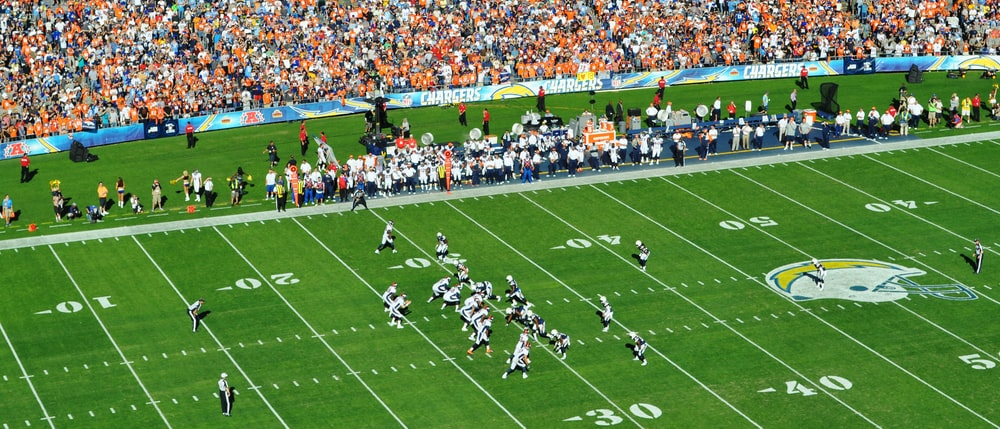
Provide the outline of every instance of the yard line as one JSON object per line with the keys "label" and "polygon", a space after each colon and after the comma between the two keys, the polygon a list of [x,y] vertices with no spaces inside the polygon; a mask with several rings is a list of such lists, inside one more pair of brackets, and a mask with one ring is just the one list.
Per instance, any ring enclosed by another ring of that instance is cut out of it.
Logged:
{"label": "yard line", "polygon": [[[228,348],[223,345],[221,341],[210,328],[206,322],[202,321],[200,324],[211,337],[218,346],[220,350],[226,355],[234,366],[251,386],[257,386],[250,377],[230,353]],[[143,253],[186,306],[190,302],[184,296],[151,255],[138,240],[136,236],[132,235],[133,240]],[[251,387],[258,395],[264,403],[285,429],[289,427],[264,395],[261,389]],[[204,347],[201,352],[205,352]]]}
{"label": "yard line", "polygon": [[[865,157],[877,163],[938,189],[982,208],[995,214],[1000,215],[1000,211],[972,199],[964,196],[919,177],[896,167],[874,159],[866,155]],[[903,211],[916,218],[940,229],[950,234],[960,238],[966,241],[973,241],[970,238],[964,237],[937,224],[927,220],[909,211]],[[870,195],[852,186],[844,184],[855,190],[869,196]],[[996,254],[1000,254],[999,252],[990,248],[986,248]]]}
{"label": "yard line", "polygon": [[[903,252],[864,234],[807,206],[800,203],[771,189],[764,185],[737,173],[735,173],[756,184],[790,201],[824,217],[841,226],[854,232],[879,245],[900,255],[907,256]],[[891,206],[890,202],[877,197],[865,191],[844,182],[834,177],[804,165],[801,166],[805,168],[868,197]],[[945,232],[968,242],[973,240],[962,236],[922,217],[909,211],[903,210],[902,212],[921,221],[933,226]],[[925,263],[919,261],[915,258],[910,258],[916,263],[928,269],[945,277],[954,282],[959,283],[957,280]],[[996,304],[1000,304],[996,299],[977,291],[981,295],[988,300]],[[1000,212],[990,209],[999,215]],[[998,253],[994,249],[993,253]]]}
{"label": "yard line", "polygon": [[940,151],[935,149],[932,147],[928,147],[927,149],[935,153],[947,158],[965,165],[969,167],[984,173],[1000,178],[1000,174],[995,173],[973,164],[967,162],[958,158],[952,156]]}
{"label": "yard line", "polygon": [[[581,294],[517,249],[508,243],[474,219],[463,212],[449,202],[445,202],[457,212],[515,253],[557,282],[573,294],[596,309],[601,309]],[[678,364],[651,345],[646,346],[683,374],[703,388],[707,392],[716,398],[757,428],[762,428],[762,426],[729,402]],[[518,194],[523,198],[578,232],[581,231],[547,209],[538,204],[523,194]],[[633,332],[616,318],[613,322],[629,332]],[[610,251],[600,240],[595,243]],[[631,413],[622,413],[631,420]]]}
{"label": "yard line", "polygon": [[0,331],[9,347],[15,360],[21,371],[23,377],[27,383],[43,413],[44,417],[41,419],[48,422],[51,428],[56,428],[53,420],[55,417],[49,415],[43,402],[31,381],[31,377],[27,372],[6,331],[1,322],[0,324]]}
{"label": "yard line", "polygon": [[274,286],[267,276],[260,272],[256,266],[216,227],[211,227],[233,250],[268,286],[279,298],[306,326],[312,333],[341,363],[364,387],[385,409],[397,422],[402,427],[408,427],[382,399],[351,367],[330,345],[326,340],[295,308]]}
{"label": "yard line", "polygon": [[158,405],[158,401],[155,400],[136,372],[133,366],[115,340],[101,318],[93,307],[91,303],[52,246],[48,245],[49,249],[79,294],[81,299],[90,311],[122,359],[122,363],[126,366],[148,398],[150,403],[160,416],[167,428],[171,428],[172,426]]}
{"label": "yard line", "polygon": [[[579,379],[605,400],[612,406],[616,408],[622,415],[624,415],[638,427],[643,427],[638,422],[631,417],[631,413],[627,413],[617,404],[607,396],[588,380],[575,370],[568,363],[561,359],[555,359],[557,362],[561,363]],[[431,260],[436,261],[437,265],[450,274],[450,270],[445,267],[444,263],[440,260],[431,256],[427,250],[419,245],[397,229],[395,231],[398,236],[411,243],[417,249]],[[549,352],[549,354],[555,358],[556,356],[555,352],[545,347],[541,347]],[[386,219],[376,213],[372,213],[385,223]],[[504,313],[495,307],[495,312],[502,314]]]}
{"label": "yard line", "polygon": [[[421,330],[414,324],[410,322],[408,318],[404,316],[404,318],[411,327],[416,332],[422,337],[450,363],[470,381],[506,414],[510,417],[517,426],[523,429],[527,427],[522,423],[505,407],[491,394],[449,356]],[[335,253],[321,240],[295,218],[291,218],[297,225],[329,254],[339,262],[347,269],[375,295],[381,298],[381,293],[371,286],[369,282],[359,274],[340,257]],[[429,363],[434,366],[433,360]]]}
{"label": "yard line", "polygon": [[[834,329],[840,333],[868,350],[872,353],[936,392],[970,413],[997,428],[1000,428],[1000,426],[970,408],[918,376],[907,370],[887,357],[878,352],[816,315],[810,312],[809,314],[819,321]],[[832,218],[770,188],[763,184],[743,175],[738,172],[733,171],[731,172],[798,205],[826,219],[858,234],[895,252],[902,254],[903,253],[865,235],[859,231],[855,230]],[[770,234],[755,226],[752,227],[770,236]],[[687,192],[681,187],[675,184],[671,183],[674,186]],[[900,308],[904,308],[902,304],[896,303]],[[802,306],[797,303],[792,303],[800,307]],[[767,285],[763,285],[769,290],[771,290]],[[970,344],[967,341],[961,340],[967,344]],[[915,258],[915,262],[919,263]]]}

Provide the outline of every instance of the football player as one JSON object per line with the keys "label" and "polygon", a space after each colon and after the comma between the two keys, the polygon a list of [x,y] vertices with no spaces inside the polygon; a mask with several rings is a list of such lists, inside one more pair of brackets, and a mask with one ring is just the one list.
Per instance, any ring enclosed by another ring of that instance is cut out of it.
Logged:
{"label": "football player", "polygon": [[634,356],[634,360],[641,361],[641,366],[646,366],[647,362],[644,355],[647,345],[645,341],[635,332],[630,332],[629,335],[632,340],[636,344],[627,344],[626,347],[632,350]]}
{"label": "football player", "polygon": [[391,248],[393,253],[397,253],[394,243],[395,236],[393,234],[394,227],[394,223],[391,219],[387,224],[383,235],[381,243],[376,250],[374,254],[379,254],[381,250],[387,248]]}
{"label": "football player", "polygon": [[432,286],[432,296],[426,301],[429,303],[436,299],[443,297],[448,290],[450,285],[450,277],[443,277],[434,284]]}
{"label": "football player", "polygon": [[454,306],[456,307],[455,311],[458,312],[460,310],[458,307],[462,300],[461,295],[461,284],[457,284],[448,289],[442,297],[443,301],[444,301],[441,308],[443,310],[449,306]]}
{"label": "football player", "polygon": [[407,297],[405,293],[402,293],[395,298],[389,308],[390,318],[389,326],[395,325],[399,329],[403,329],[402,319],[406,310],[410,303],[411,302],[405,298]]}
{"label": "football player", "polygon": [[646,271],[646,266],[647,262],[650,252],[647,246],[641,241],[637,240],[635,244],[638,250],[638,259],[641,271]]}
{"label": "football player", "polygon": [[526,323],[527,318],[526,317],[527,311],[525,307],[521,306],[516,306],[508,308],[505,312],[506,316],[505,318],[506,322],[505,326],[509,325],[513,321],[522,324],[522,325]]}
{"label": "football player", "polygon": [[826,272],[825,268],[822,263],[815,258],[812,258],[812,263],[816,270],[816,275],[815,273],[816,280],[816,284],[819,290],[823,290],[825,285],[825,278]]}
{"label": "football player", "polygon": [[600,295],[600,301],[603,308],[595,313],[601,317],[601,321],[603,325],[602,332],[607,332],[609,328],[610,324],[613,319],[613,310],[610,304],[605,296]]}
{"label": "football player", "polygon": [[435,249],[437,257],[440,261],[444,261],[448,254],[448,242],[447,237],[440,232],[437,232],[437,243]]}
{"label": "football player", "polygon": [[506,301],[513,304],[515,301],[519,303],[529,309],[532,305],[527,301],[517,283],[511,275],[507,275],[506,280],[509,286],[509,289],[505,290]]}
{"label": "football player", "polygon": [[510,366],[501,377],[505,380],[509,374],[519,369],[522,371],[522,378],[527,378],[530,362],[530,343],[526,343],[523,348],[516,351],[510,362]]}
{"label": "football player", "polygon": [[551,332],[549,343],[553,346],[553,351],[558,354],[561,355],[561,359],[565,360],[567,351],[570,345],[570,338],[566,333],[562,333],[555,329],[554,328]]}
{"label": "football player", "polygon": [[472,322],[472,317],[475,312],[479,309],[480,304],[474,298],[475,294],[474,296],[467,298],[464,304],[459,310],[460,317],[463,323],[462,331],[467,331],[469,326]]}
{"label": "football player", "polygon": [[481,293],[484,299],[488,299],[495,300],[499,301],[499,297],[493,294],[493,290],[492,283],[488,281],[481,281],[475,283],[473,287],[477,292]]}
{"label": "football player", "polygon": [[984,252],[980,241],[978,238],[974,240],[975,269],[974,273],[979,274],[981,270]]}
{"label": "football player", "polygon": [[532,330],[532,336],[535,341],[538,341],[538,336],[540,335],[544,338],[548,339],[549,337],[545,327],[545,320],[538,315],[534,313],[529,309],[527,312],[527,322],[526,327]]}
{"label": "football player", "polygon": [[456,268],[457,270],[455,275],[459,281],[460,284],[468,285],[471,286],[472,282],[469,276],[469,270],[467,266],[460,262],[456,262]]}
{"label": "football player", "polygon": [[507,364],[510,364],[516,355],[523,349],[529,345],[531,340],[530,333],[529,329],[525,328],[519,336],[518,342],[516,343],[514,351],[508,358],[506,361]]}
{"label": "football player", "polygon": [[382,295],[382,299],[384,304],[385,312],[389,312],[389,308],[391,307],[393,301],[395,300],[397,288],[397,283],[393,282]]}
{"label": "football player", "polygon": [[493,316],[489,315],[479,319],[474,323],[475,332],[473,335],[473,345],[467,352],[468,355],[472,355],[476,349],[484,345],[486,346],[486,353],[491,355],[492,351],[489,340],[492,333],[492,324]]}

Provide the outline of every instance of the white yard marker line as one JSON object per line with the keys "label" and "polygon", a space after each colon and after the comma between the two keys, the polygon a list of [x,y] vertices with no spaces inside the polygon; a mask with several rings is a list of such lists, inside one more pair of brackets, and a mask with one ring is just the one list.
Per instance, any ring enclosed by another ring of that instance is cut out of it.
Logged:
{"label": "white yard marker line", "polygon": [[[257,267],[216,227],[212,227],[217,233],[232,249],[268,286],[277,296],[304,324],[312,333],[341,364],[351,372],[354,372],[350,365],[320,334],[305,318],[283,295],[273,284],[268,277],[261,273]],[[371,387],[359,376],[361,375],[355,373],[354,376],[358,381],[385,409],[397,422],[400,426],[404,428],[408,427]],[[299,223],[296,219],[292,218],[294,222]]]}
{"label": "white yard marker line", "polygon": [[[48,422],[51,428],[56,428],[53,420],[55,417],[49,415],[46,408],[35,387],[31,381],[31,377],[27,372],[6,331],[1,322],[0,325],[0,332],[11,351],[14,358],[22,373],[22,378],[26,381],[36,400],[44,416],[42,419]],[[5,382],[7,379],[6,374],[4,378]]]}
{"label": "white yard marker line", "polygon": [[[580,374],[567,363],[561,359],[556,359],[588,386],[596,393],[607,401],[611,405],[624,415],[638,427],[642,428],[642,425],[631,417],[631,413],[627,413],[594,385]],[[441,260],[432,257],[426,250],[397,229],[395,231],[398,236],[409,242],[422,253],[431,260],[435,260],[438,266],[450,273],[448,269]],[[555,351],[548,350],[551,356],[556,357]],[[387,220],[376,214],[377,217],[384,222]],[[501,315],[503,313],[498,309],[493,310]],[[454,209],[456,208],[446,201],[445,203]],[[464,213],[460,212],[459,213],[468,218]],[[547,347],[541,347],[547,350]]]}
{"label": "white yard marker line", "polygon": [[[741,176],[778,195],[828,219],[844,228],[849,230],[867,239],[872,242],[900,255],[905,255],[903,252],[864,234],[850,227],[792,199],[779,193],[775,190],[771,189],[760,183],[754,181],[741,175]],[[885,204],[891,205],[891,203],[824,173],[807,166],[801,166],[842,185],[870,198],[874,199]],[[906,210],[902,210],[902,212],[923,222],[933,226],[966,242],[971,242],[972,240],[947,229],[918,215]],[[956,283],[962,283],[943,272],[938,270],[923,262],[919,261],[915,258],[909,259],[919,265],[943,276]],[[979,292],[979,294],[988,300],[996,304],[1000,304],[1000,301]],[[1000,215],[1000,211],[989,209],[995,213]],[[992,252],[997,253],[997,251],[991,250]]]}
{"label": "white yard marker line", "polygon": [[[508,243],[476,220],[446,201],[451,208],[523,259],[544,273],[575,295],[595,309],[601,309],[597,305],[587,299],[581,294],[516,248]],[[761,428],[763,427],[722,397],[682,367],[666,356],[652,345],[647,347],[654,352],[705,390],[756,427]],[[523,194],[518,194],[523,198],[578,232],[582,232]],[[606,396],[604,398],[635,424],[641,427],[639,423],[632,418],[630,413],[624,412]],[[633,331],[616,319],[614,323],[620,326],[627,332]],[[607,249],[601,242],[597,242],[601,247]],[[601,343],[600,338],[594,339]],[[603,396],[603,393],[597,392]]]}
{"label": "white yard marker line", "polygon": [[[980,207],[997,215],[1000,215],[1000,211],[972,199],[964,196],[919,177],[896,167],[874,159],[866,155],[865,157],[875,162],[928,185],[952,195],[958,198]],[[950,234],[969,242],[973,241],[970,238],[962,236],[935,223],[927,220],[909,211],[903,211],[916,218],[940,229]],[[993,253],[1000,254],[998,251],[988,248]],[[860,192],[857,188],[853,188]]]}
{"label": "white yard marker line", "polygon": [[167,428],[171,428],[172,426],[160,408],[150,392],[140,378],[135,369],[113,337],[101,318],[93,307],[90,300],[84,293],[75,279],[51,245],[48,245],[49,249],[79,294],[81,298],[111,343],[118,353],[124,365],[125,365],[160,416]]}
{"label": "white yard marker line", "polygon": [[[404,317],[410,325],[414,331],[418,333],[421,337],[444,357],[454,367],[460,372],[505,413],[509,416],[518,427],[523,429],[527,427],[522,423],[490,393],[481,385],[467,372],[452,359],[435,343],[421,330],[411,323],[408,318]],[[345,262],[340,256],[335,253],[321,240],[295,218],[290,218],[296,224],[329,254],[345,267],[375,295],[380,297],[381,293],[372,287],[368,280],[364,278],[352,267]],[[435,366],[434,362],[430,361],[430,366]],[[378,214],[372,212],[377,217],[382,218]],[[402,236],[397,229],[396,234]]]}
{"label": "white yard marker line", "polygon": [[[283,427],[287,429],[289,427],[264,395],[261,389],[253,382],[251,378],[231,354],[228,347],[224,346],[219,338],[214,333],[206,323],[202,322],[201,326],[212,338],[219,348],[250,385],[250,389],[254,390]],[[161,275],[182,301],[183,305],[187,305],[190,301],[188,301],[172,281],[139,241],[136,236],[132,236],[133,240],[147,258]],[[206,353],[205,348],[201,348],[202,353]]]}
{"label": "white yard marker line", "polygon": [[[818,390],[822,392],[873,426],[882,427],[835,395],[830,392],[810,377],[806,376],[783,360],[777,357],[768,350],[755,342],[729,324],[721,324],[726,328],[756,348],[779,364],[809,383]],[[677,238],[744,276],[750,275],[711,252],[645,214],[639,211],[615,197],[595,187],[597,191]],[[674,291],[676,295],[714,320],[721,320],[721,319],[680,292]],[[596,243],[619,259],[634,267],[634,264],[609,248],[602,243]],[[663,284],[661,280],[650,274],[645,275],[658,283]],[[845,333],[827,322],[827,325],[839,331],[844,335],[850,337]],[[786,298],[790,302],[801,310],[803,307]],[[660,178],[675,187],[682,188],[665,179]],[[580,230],[564,221],[568,226],[582,233]],[[759,280],[755,278],[754,282],[760,284]],[[771,290],[767,286],[763,285],[766,289]],[[562,220],[557,216],[551,215],[556,218]],[[861,341],[853,340],[859,344]]]}
{"label": "white yard marker line", "polygon": [[[969,163],[965,161],[947,154],[936,149],[932,147],[928,147],[927,149],[935,153],[947,158],[965,165],[969,167],[984,173],[1000,178],[1000,174],[995,173],[973,164]],[[998,122],[997,125],[1000,125]]]}
{"label": "white yard marker line", "polygon": [[[1000,426],[970,408],[936,387],[870,347],[813,313],[809,313],[817,320],[825,324],[866,349],[875,355],[949,400],[963,409],[995,427],[1000,428]],[[737,172],[731,172],[743,178],[816,214],[875,243],[879,244],[897,253],[903,254],[897,250],[866,235],[832,218],[772,189],[765,185]],[[766,235],[773,236],[755,225],[751,226]],[[728,212],[711,203],[705,202],[728,214]],[[666,181],[674,186],[687,192],[681,187],[671,182]],[[797,303],[792,303],[801,308],[805,308]],[[900,308],[904,308],[902,304],[896,303]],[[767,285],[763,285],[766,289],[771,290]],[[825,176],[836,181],[833,177]],[[962,342],[969,343],[959,338]]]}

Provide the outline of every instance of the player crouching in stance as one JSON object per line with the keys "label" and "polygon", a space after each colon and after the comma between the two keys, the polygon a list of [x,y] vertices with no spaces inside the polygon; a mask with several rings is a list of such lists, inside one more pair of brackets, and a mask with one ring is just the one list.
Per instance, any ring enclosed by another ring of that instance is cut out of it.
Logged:
{"label": "player crouching in stance", "polygon": [[509,308],[505,311],[506,317],[505,315],[506,325],[504,326],[508,326],[512,322],[516,322],[523,325],[527,324],[527,311],[524,306],[515,306]]}
{"label": "player crouching in stance", "polygon": [[427,302],[430,303],[434,301],[435,299],[442,298],[450,288],[450,277],[443,277],[434,284],[432,286],[432,295],[428,298]]}
{"label": "player crouching in stance", "polygon": [[448,242],[447,237],[440,232],[437,232],[436,239],[437,241],[435,249],[436,255],[439,261],[444,261],[448,254]]}
{"label": "player crouching in stance", "polygon": [[397,287],[397,283],[393,282],[381,296],[383,301],[384,305],[385,312],[389,312],[392,305],[396,297]]}
{"label": "player crouching in stance", "polygon": [[462,284],[456,284],[448,289],[442,297],[443,301],[441,309],[443,310],[449,306],[455,306],[455,313],[460,311],[459,305],[462,301],[461,294]]}
{"label": "player crouching in stance", "polygon": [[518,369],[522,371],[522,378],[527,378],[530,363],[530,359],[529,355],[530,351],[530,343],[524,343],[523,347],[516,350],[513,356],[510,360],[510,366],[504,373],[502,376],[503,379],[506,379],[508,375]]}
{"label": "player crouching in stance", "polygon": [[412,301],[407,300],[407,294],[402,293],[395,298],[389,308],[390,318],[389,326],[395,325],[399,329],[403,329],[402,320],[405,315],[409,313],[408,308]]}
{"label": "player crouching in stance", "polygon": [[[469,325],[472,325],[477,316],[483,308],[481,294],[480,296],[477,292],[465,300],[462,307],[457,310],[463,323],[462,331],[467,331]],[[486,307],[488,314],[488,307]]]}
{"label": "player crouching in stance", "polygon": [[456,262],[456,271],[455,276],[458,280],[460,284],[467,285],[471,287],[472,282],[469,276],[469,270],[467,266],[460,262]]}
{"label": "player crouching in stance", "polygon": [[525,325],[525,327],[531,330],[533,339],[537,342],[539,334],[540,335],[548,340],[549,336],[545,327],[545,320],[530,310],[527,310],[527,319]]}
{"label": "player crouching in stance", "polygon": [[553,350],[555,353],[560,355],[562,360],[566,360],[566,353],[570,345],[570,338],[566,333],[562,333],[555,329],[553,329],[550,334],[549,339],[549,344],[553,346]]}
{"label": "player crouching in stance", "polygon": [[492,327],[493,315],[487,315],[487,316],[476,319],[473,324],[474,329],[473,340],[473,346],[466,353],[471,356],[475,350],[484,345],[486,346],[486,353],[491,355],[492,351],[489,339],[492,333]]}
{"label": "player crouching in stance", "polygon": [[627,348],[631,349],[635,360],[640,361],[642,366],[647,366],[647,361],[644,355],[645,351],[647,347],[647,343],[635,332],[630,332],[629,336],[635,344],[626,344]]}
{"label": "player crouching in stance", "polygon": [[499,301],[499,297],[493,294],[493,287],[491,282],[487,281],[481,281],[479,282],[475,282],[473,285],[474,290],[482,295],[484,299],[496,300]]}
{"label": "player crouching in stance", "polygon": [[603,326],[602,332],[607,332],[609,328],[610,324],[613,319],[613,310],[610,304],[605,296],[600,295],[600,302],[602,306],[602,309],[597,311],[596,313],[601,319]]}
{"label": "player crouching in stance", "polygon": [[513,304],[517,302],[529,309],[533,305],[527,302],[521,289],[511,275],[507,275],[506,280],[509,286],[509,289],[505,290],[506,301]]}

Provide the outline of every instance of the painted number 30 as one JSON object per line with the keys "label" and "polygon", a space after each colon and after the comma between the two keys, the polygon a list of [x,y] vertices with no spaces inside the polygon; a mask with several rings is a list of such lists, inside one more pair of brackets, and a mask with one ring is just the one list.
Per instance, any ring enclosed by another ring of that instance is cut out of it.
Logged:
{"label": "painted number 30", "polygon": [[[607,409],[598,409],[588,411],[584,414],[595,419],[595,424],[601,426],[607,426],[616,425],[622,422],[623,418],[615,414],[614,411]],[[662,414],[662,410],[652,404],[638,403],[629,406],[629,412],[638,418],[649,419],[654,419],[659,418]]]}

